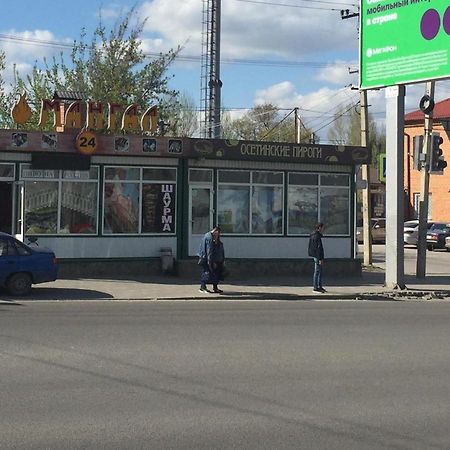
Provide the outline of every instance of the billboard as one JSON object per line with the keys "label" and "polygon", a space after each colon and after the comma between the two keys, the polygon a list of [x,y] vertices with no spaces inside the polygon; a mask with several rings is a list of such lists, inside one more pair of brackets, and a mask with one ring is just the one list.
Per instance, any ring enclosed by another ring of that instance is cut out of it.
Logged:
{"label": "billboard", "polygon": [[450,0],[361,0],[360,23],[360,88],[366,89],[418,82],[450,77],[450,63],[449,59],[450,43]]}

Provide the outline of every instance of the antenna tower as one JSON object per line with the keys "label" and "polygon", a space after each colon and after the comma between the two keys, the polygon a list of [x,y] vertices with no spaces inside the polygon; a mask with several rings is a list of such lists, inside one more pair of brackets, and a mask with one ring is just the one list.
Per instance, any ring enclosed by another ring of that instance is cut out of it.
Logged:
{"label": "antenna tower", "polygon": [[200,102],[201,106],[201,131],[202,137],[209,138],[221,138],[220,110],[221,104],[221,91],[222,83],[220,79],[220,59],[221,7],[221,0],[203,0],[202,41],[201,76],[201,98]]}

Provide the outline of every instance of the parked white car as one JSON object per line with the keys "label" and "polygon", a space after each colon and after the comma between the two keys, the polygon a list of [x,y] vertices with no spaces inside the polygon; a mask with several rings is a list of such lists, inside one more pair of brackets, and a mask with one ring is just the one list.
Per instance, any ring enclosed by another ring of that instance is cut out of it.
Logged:
{"label": "parked white car", "polygon": [[[419,221],[417,220],[409,220],[411,221],[406,221],[404,224],[404,244],[406,245],[410,245],[417,246],[418,242],[418,229]],[[427,229],[430,229],[435,222],[428,222],[427,225]]]}

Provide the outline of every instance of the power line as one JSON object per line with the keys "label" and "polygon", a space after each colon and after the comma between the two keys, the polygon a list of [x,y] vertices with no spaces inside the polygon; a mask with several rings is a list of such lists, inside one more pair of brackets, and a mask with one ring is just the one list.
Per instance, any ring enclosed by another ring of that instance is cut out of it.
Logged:
{"label": "power line", "polygon": [[[325,67],[332,64],[335,65],[347,66],[349,64],[343,63],[339,64],[329,61],[292,61],[270,60],[240,59],[232,58],[222,58],[221,64],[240,65],[253,65],[263,67],[299,67],[318,68]],[[75,43],[62,42],[32,38],[27,38],[15,35],[0,34],[0,41],[6,41],[19,42],[26,45],[35,45],[48,47],[61,48],[71,50],[75,47]],[[201,56],[190,55],[177,55],[174,61],[197,62],[201,62]],[[145,52],[144,55],[149,58],[156,58],[161,56],[161,53]]]}
{"label": "power line", "polygon": [[263,140],[268,136],[285,120],[296,110],[294,109],[292,109],[289,113],[285,115],[282,119],[269,130],[260,140]]}
{"label": "power line", "polygon": [[314,133],[316,133],[329,125],[334,122],[347,113],[358,104],[359,104],[359,101],[354,104],[353,104],[348,108],[340,114],[339,114],[330,121],[321,127],[315,130]]}
{"label": "power line", "polygon": [[[273,6],[286,7],[304,9],[322,10],[327,11],[339,11],[343,8],[335,8],[327,7],[313,6],[299,5],[279,3],[266,1],[256,0],[236,0],[234,1],[249,3],[257,4],[261,4]],[[311,3],[337,4],[338,3],[321,1],[313,2],[310,0],[308,3]],[[342,5],[349,6],[357,6],[349,3],[341,3]]]}

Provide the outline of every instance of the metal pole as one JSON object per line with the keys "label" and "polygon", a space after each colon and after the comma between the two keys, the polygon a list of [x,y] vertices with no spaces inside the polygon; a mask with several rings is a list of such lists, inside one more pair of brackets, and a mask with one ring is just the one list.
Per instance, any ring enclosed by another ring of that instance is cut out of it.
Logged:
{"label": "metal pole", "polygon": [[[370,186],[370,167],[367,163],[361,166],[361,175],[363,182],[366,182],[362,192],[363,206],[363,234],[364,256],[364,265],[368,266],[372,264],[372,246],[371,223],[371,209]],[[367,102],[367,90],[361,90],[360,93],[361,121],[361,146],[365,148],[368,144],[368,125]]]}
{"label": "metal pole", "polygon": [[[429,173],[431,149],[431,143],[433,120],[433,111],[425,115],[423,153],[425,156],[425,160],[421,167],[421,189],[419,203],[419,217],[418,240],[417,252],[416,271],[416,278],[424,278],[426,274],[426,238],[429,202]],[[429,95],[430,99],[434,101],[434,92],[435,84],[433,80],[426,83],[426,94]]]}
{"label": "metal pole", "polygon": [[389,289],[404,289],[404,254],[403,233],[404,211],[404,113],[405,85],[386,87],[386,246],[386,261],[385,284]]}
{"label": "metal pole", "polygon": [[222,83],[220,79],[220,49],[221,27],[221,0],[215,0],[215,8],[213,20],[213,28],[215,23],[215,29],[213,35],[215,39],[214,46],[213,64],[214,66],[214,78],[213,82],[214,84],[213,91],[214,89],[213,122],[214,132],[213,137],[217,139],[221,137],[221,119],[220,115],[221,99],[221,91]]}
{"label": "metal pole", "polygon": [[295,130],[295,141],[296,143],[300,143],[300,122],[298,114],[298,107],[296,107],[294,108],[294,112],[295,124],[294,122]]}

